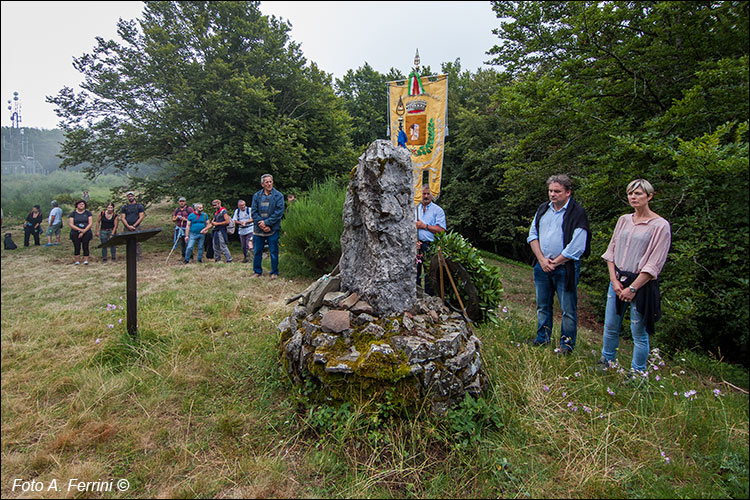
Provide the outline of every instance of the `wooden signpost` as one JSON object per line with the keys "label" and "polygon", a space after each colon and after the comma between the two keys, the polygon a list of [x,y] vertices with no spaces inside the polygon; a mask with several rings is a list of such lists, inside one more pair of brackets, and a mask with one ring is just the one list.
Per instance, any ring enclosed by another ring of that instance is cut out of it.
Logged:
{"label": "wooden signpost", "polygon": [[137,337],[137,263],[136,255],[137,243],[147,240],[163,230],[161,228],[122,233],[113,237],[105,243],[98,246],[97,248],[108,248],[113,246],[126,245],[126,267],[127,311],[127,331],[135,341]]}

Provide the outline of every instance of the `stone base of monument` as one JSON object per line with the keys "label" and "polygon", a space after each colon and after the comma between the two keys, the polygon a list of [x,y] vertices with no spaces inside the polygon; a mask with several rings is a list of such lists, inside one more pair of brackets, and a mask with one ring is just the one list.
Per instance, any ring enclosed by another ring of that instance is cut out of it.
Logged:
{"label": "stone base of monument", "polygon": [[462,400],[466,394],[480,395],[486,378],[482,370],[481,343],[470,331],[462,316],[448,309],[438,297],[425,296],[417,299],[409,311],[378,317],[371,306],[355,294],[341,289],[341,277],[325,275],[301,294],[292,314],[279,324],[282,365],[287,374],[295,384],[310,380],[317,382],[325,397],[333,400],[358,402],[377,401],[388,393],[389,398],[416,409],[423,408],[439,414]]}

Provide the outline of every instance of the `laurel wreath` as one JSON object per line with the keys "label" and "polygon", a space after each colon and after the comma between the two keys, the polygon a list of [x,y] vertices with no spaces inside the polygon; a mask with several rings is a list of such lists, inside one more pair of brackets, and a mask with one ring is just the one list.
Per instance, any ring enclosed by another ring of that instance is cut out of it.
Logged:
{"label": "laurel wreath", "polygon": [[411,149],[411,153],[416,156],[420,156],[425,155],[431,153],[434,147],[435,140],[435,127],[434,118],[431,118],[428,124],[428,135],[426,143],[418,149]]}

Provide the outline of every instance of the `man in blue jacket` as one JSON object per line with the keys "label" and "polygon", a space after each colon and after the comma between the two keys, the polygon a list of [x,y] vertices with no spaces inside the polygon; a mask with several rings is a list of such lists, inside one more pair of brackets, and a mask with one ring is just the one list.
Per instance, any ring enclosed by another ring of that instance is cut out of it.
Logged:
{"label": "man in blue jacket", "polygon": [[273,177],[269,174],[263,174],[261,178],[261,184],[263,188],[254,194],[251,203],[251,211],[254,221],[254,230],[253,237],[254,257],[253,262],[254,278],[261,277],[263,272],[262,265],[262,259],[264,248],[268,245],[271,263],[270,277],[275,280],[278,276],[278,255],[281,220],[284,213],[284,197],[279,191],[273,188]]}

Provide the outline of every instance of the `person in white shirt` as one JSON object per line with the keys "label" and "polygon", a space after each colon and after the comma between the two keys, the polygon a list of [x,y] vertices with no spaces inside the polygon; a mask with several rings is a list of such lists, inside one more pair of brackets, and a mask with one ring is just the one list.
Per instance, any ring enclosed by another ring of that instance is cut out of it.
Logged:
{"label": "person in white shirt", "polygon": [[250,207],[247,206],[245,201],[241,199],[237,201],[237,209],[235,209],[232,219],[237,227],[237,233],[239,237],[244,257],[243,263],[249,263],[248,252],[253,250],[253,244],[252,240],[253,232],[253,221]]}

